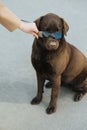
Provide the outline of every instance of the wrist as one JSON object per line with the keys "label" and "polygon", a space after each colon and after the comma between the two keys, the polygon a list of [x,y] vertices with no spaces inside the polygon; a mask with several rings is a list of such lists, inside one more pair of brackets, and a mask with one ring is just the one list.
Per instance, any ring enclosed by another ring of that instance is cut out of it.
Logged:
{"label": "wrist", "polygon": [[24,28],[24,22],[20,21],[19,28],[22,32]]}

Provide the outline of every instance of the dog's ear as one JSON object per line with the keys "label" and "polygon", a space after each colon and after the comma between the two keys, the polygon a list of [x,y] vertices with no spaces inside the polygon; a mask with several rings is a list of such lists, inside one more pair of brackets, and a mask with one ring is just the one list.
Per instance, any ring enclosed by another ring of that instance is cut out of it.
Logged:
{"label": "dog's ear", "polygon": [[63,29],[64,36],[65,34],[66,36],[69,29],[69,27],[66,21],[62,18],[61,17]]}
{"label": "dog's ear", "polygon": [[39,31],[40,29],[40,23],[43,17],[42,15],[41,17],[35,20],[34,22],[35,22],[38,29]]}

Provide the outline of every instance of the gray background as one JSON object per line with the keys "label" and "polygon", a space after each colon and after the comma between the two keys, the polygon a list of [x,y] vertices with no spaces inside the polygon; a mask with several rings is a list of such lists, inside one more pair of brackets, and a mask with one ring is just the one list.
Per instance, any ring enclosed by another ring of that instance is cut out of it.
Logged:
{"label": "gray background", "polygon": [[[40,104],[36,106],[32,106],[30,103],[31,99],[35,96],[36,92],[36,77],[35,72],[31,64],[31,52],[33,40],[33,36],[24,33],[19,30],[17,30],[11,33],[6,30],[5,28],[0,25],[0,130],[56,130],[87,130],[87,95],[85,95],[83,99],[79,102],[73,102],[74,93],[69,90],[65,88],[61,88],[60,90],[58,102],[58,107],[57,112],[51,115],[47,115],[45,112],[46,107],[47,108],[50,98],[50,94],[51,90],[46,90],[45,88],[45,94],[44,92],[43,100]],[[87,55],[87,0],[49,0],[51,1],[43,0],[44,1],[38,0],[20,0],[22,1],[14,0],[3,0],[4,3],[21,19],[21,18],[26,20],[33,21],[37,18],[49,12],[52,12],[57,14],[65,19],[69,25],[70,28],[68,34],[66,38],[68,42],[72,43],[78,48],[86,55]]]}

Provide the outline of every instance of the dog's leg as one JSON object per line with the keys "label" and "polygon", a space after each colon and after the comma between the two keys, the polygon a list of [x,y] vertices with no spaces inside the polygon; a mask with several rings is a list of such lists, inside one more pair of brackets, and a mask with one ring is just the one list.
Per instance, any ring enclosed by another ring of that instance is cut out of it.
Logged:
{"label": "dog's leg", "polygon": [[58,94],[60,86],[61,78],[61,76],[60,76],[56,78],[52,81],[52,87],[51,98],[48,108],[46,110],[47,114],[50,114],[56,111],[56,107]]}
{"label": "dog's leg", "polygon": [[77,92],[74,97],[74,101],[80,101],[82,98],[87,92],[87,79],[86,79],[81,83],[82,84],[74,88],[74,91]]}
{"label": "dog's leg", "polygon": [[35,105],[33,104],[39,104],[41,102],[42,98],[43,89],[45,80],[44,79],[38,72],[37,75],[37,87],[38,85],[37,93],[36,97],[32,99],[34,100],[31,101],[31,104]]}

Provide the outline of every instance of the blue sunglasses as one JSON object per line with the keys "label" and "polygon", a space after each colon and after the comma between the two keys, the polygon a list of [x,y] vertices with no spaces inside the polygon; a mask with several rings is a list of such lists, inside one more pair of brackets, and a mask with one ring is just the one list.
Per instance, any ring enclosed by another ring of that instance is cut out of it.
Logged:
{"label": "blue sunglasses", "polygon": [[61,39],[62,38],[62,34],[59,32],[50,33],[46,31],[39,31],[38,35],[40,36],[38,37],[44,37],[48,38],[50,36],[56,39]]}

